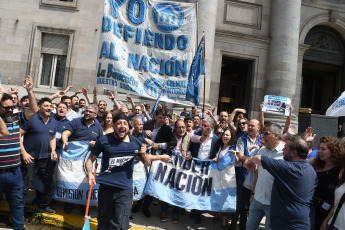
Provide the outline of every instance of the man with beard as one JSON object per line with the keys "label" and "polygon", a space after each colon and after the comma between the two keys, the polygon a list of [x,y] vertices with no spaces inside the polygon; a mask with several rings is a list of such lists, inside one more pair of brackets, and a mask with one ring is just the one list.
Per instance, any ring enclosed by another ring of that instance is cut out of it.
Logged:
{"label": "man with beard", "polygon": [[25,164],[22,165],[23,176],[24,180],[23,198],[25,204],[29,189],[31,185],[32,181],[35,176],[39,176],[44,184],[44,189],[41,197],[36,197],[39,210],[49,214],[55,214],[55,210],[51,209],[49,205],[52,199],[54,192],[56,181],[54,174],[56,162],[58,158],[56,151],[56,139],[55,134],[57,130],[57,124],[56,120],[51,118],[52,104],[50,98],[42,98],[39,102],[39,112],[34,115],[31,119],[21,126],[20,133],[24,136],[23,145],[21,150],[22,154],[22,158]]}
{"label": "man with beard", "polygon": [[71,108],[71,97],[67,96],[62,96],[61,101],[62,102],[67,104],[68,108],[67,115],[66,113],[66,118],[70,121],[79,117],[77,113],[72,109]]}
{"label": "man with beard", "polygon": [[[98,229],[129,229],[129,218],[132,204],[133,192],[133,181],[132,177],[134,164],[134,156],[140,156],[145,165],[149,166],[151,162],[150,155],[146,155],[146,145],[143,145],[138,139],[131,135],[129,135],[129,128],[128,117],[123,114],[119,114],[113,118],[114,128],[114,132],[101,137],[96,143],[86,163],[86,167],[89,179],[89,184],[97,182],[100,183],[98,199]],[[92,171],[93,167],[92,164],[102,151],[102,165],[100,175],[95,179]],[[167,157],[163,160],[167,162],[171,159]]]}
{"label": "man with beard", "polygon": [[82,111],[79,108],[79,99],[78,97],[73,95],[72,97],[71,95],[71,109],[79,115],[77,116],[81,116],[82,115]]}
{"label": "man with beard", "polygon": [[106,101],[102,100],[100,100],[98,104],[98,111],[96,119],[100,122],[98,123],[102,123],[103,119],[103,115],[107,108],[107,104]]}
{"label": "man with beard", "polygon": [[314,191],[317,185],[317,176],[315,171],[311,165],[306,160],[308,153],[308,144],[301,136],[292,136],[287,139],[285,146],[283,149],[284,160],[276,160],[266,156],[258,155],[248,160],[260,166],[271,174],[274,179],[271,196],[270,215],[270,229],[274,230],[279,229],[313,229],[313,219],[311,216],[313,205],[313,197]]}
{"label": "man with beard", "polygon": [[[23,185],[23,177],[20,168],[21,160],[20,153],[21,145],[20,130],[19,125],[21,121],[21,118],[28,120],[33,116],[34,116],[38,109],[36,100],[32,89],[33,87],[33,83],[32,79],[29,75],[24,81],[23,87],[27,90],[28,96],[30,100],[28,109],[24,112],[14,114],[13,111],[14,110],[12,98],[9,94],[4,94],[0,84],[0,99],[1,97],[0,114],[1,118],[5,123],[8,129],[8,133],[4,133],[7,131],[3,129],[0,121],[0,159],[1,157],[0,166],[0,199],[2,198],[2,194],[5,193],[10,209],[10,214],[14,229],[24,229],[24,218],[23,191],[22,193]],[[9,135],[4,138],[5,134]]]}

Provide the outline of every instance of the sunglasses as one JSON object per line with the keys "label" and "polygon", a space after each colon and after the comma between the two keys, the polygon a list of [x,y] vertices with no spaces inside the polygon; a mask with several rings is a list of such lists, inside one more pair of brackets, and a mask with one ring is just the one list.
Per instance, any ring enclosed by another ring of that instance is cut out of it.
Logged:
{"label": "sunglasses", "polygon": [[237,124],[240,126],[241,125],[246,125],[248,123],[246,122],[241,122]]}
{"label": "sunglasses", "polygon": [[14,110],[15,108],[15,106],[7,106],[9,107],[0,106],[6,111]]}

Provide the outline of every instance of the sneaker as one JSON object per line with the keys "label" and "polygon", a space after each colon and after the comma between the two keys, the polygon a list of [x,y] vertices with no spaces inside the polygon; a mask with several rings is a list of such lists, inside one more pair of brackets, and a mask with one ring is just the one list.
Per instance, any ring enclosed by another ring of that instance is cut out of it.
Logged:
{"label": "sneaker", "polygon": [[178,215],[174,215],[172,219],[173,223],[177,224],[179,220],[179,216]]}
{"label": "sneaker", "polygon": [[199,225],[200,224],[201,224],[202,221],[201,216],[202,215],[198,215],[197,217],[196,215],[195,224]]}
{"label": "sneaker", "polygon": [[141,204],[137,203],[136,202],[136,206],[135,204],[132,208],[132,213],[134,213],[138,212],[141,207]]}
{"label": "sneaker", "polygon": [[167,221],[167,215],[164,213],[162,213],[160,219],[161,222],[163,222]]}
{"label": "sneaker", "polygon": [[145,217],[150,218],[151,216],[151,214],[149,210],[144,208],[143,207],[142,211]]}
{"label": "sneaker", "polygon": [[43,208],[41,207],[40,207],[37,209],[41,212],[45,212],[44,213],[52,215],[56,213],[55,210],[54,210],[48,206],[47,206]]}

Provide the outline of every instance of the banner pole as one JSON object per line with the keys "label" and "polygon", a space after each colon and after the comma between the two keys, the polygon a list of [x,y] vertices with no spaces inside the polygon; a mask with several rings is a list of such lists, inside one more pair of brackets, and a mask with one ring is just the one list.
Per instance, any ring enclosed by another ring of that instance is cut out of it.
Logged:
{"label": "banner pole", "polygon": [[199,34],[198,36],[199,32],[199,24],[198,9],[198,1],[196,1],[196,16],[197,28],[197,32],[196,37],[197,35],[196,39],[197,37],[196,41],[197,47],[199,43]]}
{"label": "banner pole", "polygon": [[206,112],[205,111],[205,100],[206,84],[206,60],[205,56],[206,56],[205,50],[206,42],[206,38],[203,30],[204,44],[204,60],[205,70],[204,81],[204,85],[203,100],[203,104],[202,113]]}
{"label": "banner pole", "polygon": [[[92,188],[94,184],[93,181],[90,186],[89,192],[88,194],[88,198],[86,208],[84,220],[84,225],[88,217],[89,207],[91,197],[92,189]],[[97,169],[98,163],[97,165],[97,160],[95,166],[95,167],[93,175],[95,177]]]}

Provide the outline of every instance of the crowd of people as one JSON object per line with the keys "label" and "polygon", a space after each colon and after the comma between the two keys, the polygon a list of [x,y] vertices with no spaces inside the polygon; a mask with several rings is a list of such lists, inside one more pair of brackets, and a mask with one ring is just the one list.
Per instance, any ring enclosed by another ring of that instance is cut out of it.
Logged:
{"label": "crowd of people", "polygon": [[[11,219],[14,229],[25,229],[23,216],[28,194],[33,178],[37,176],[42,180],[44,187],[43,192],[36,191],[35,203],[40,211],[53,215],[55,211],[50,205],[55,191],[56,179],[55,170],[61,150],[69,151],[68,144],[72,141],[87,141],[91,149],[91,153],[86,163],[89,183],[99,183],[98,206],[98,229],[128,229],[131,214],[141,210],[147,218],[151,218],[150,205],[156,200],[147,195],[132,206],[133,191],[133,182],[132,178],[134,159],[140,160],[146,165],[150,165],[153,160],[171,161],[171,151],[179,152],[188,160],[195,158],[203,160],[210,159],[216,162],[227,154],[233,154],[236,160],[235,165],[237,194],[236,213],[214,213],[214,223],[219,222],[220,229],[236,229],[239,221],[239,229],[256,230],[265,215],[265,229],[345,229],[345,209],[344,205],[345,181],[345,141],[331,136],[320,137],[318,150],[313,149],[315,135],[311,126],[302,134],[297,134],[295,126],[291,125],[292,107],[283,129],[280,125],[265,120],[264,113],[260,112],[260,118],[248,120],[245,109],[236,109],[230,114],[226,111],[220,111],[219,116],[215,115],[215,109],[202,113],[194,106],[190,112],[186,107],[180,114],[171,114],[169,108],[160,103],[153,112],[148,104],[136,105],[131,97],[126,97],[131,108],[117,100],[111,92],[106,93],[113,103],[111,111],[105,100],[98,100],[96,88],[91,101],[86,89],[78,90],[71,96],[66,96],[72,86],[51,96],[37,100],[33,92],[33,81],[29,75],[22,83],[28,94],[19,98],[17,86],[11,87],[6,94],[0,85],[0,195],[4,194],[9,204]],[[102,163],[100,175],[95,178],[92,171],[93,163],[102,152]],[[191,210],[190,215],[198,225],[202,223],[203,210]],[[172,221],[177,224],[180,213],[185,213],[185,209],[174,206],[172,210]],[[169,204],[161,201],[161,222],[167,221]],[[114,164],[112,158],[126,157],[122,164]],[[65,212],[70,213],[73,206],[66,204]],[[85,99],[79,98],[77,94],[83,94]]]}

